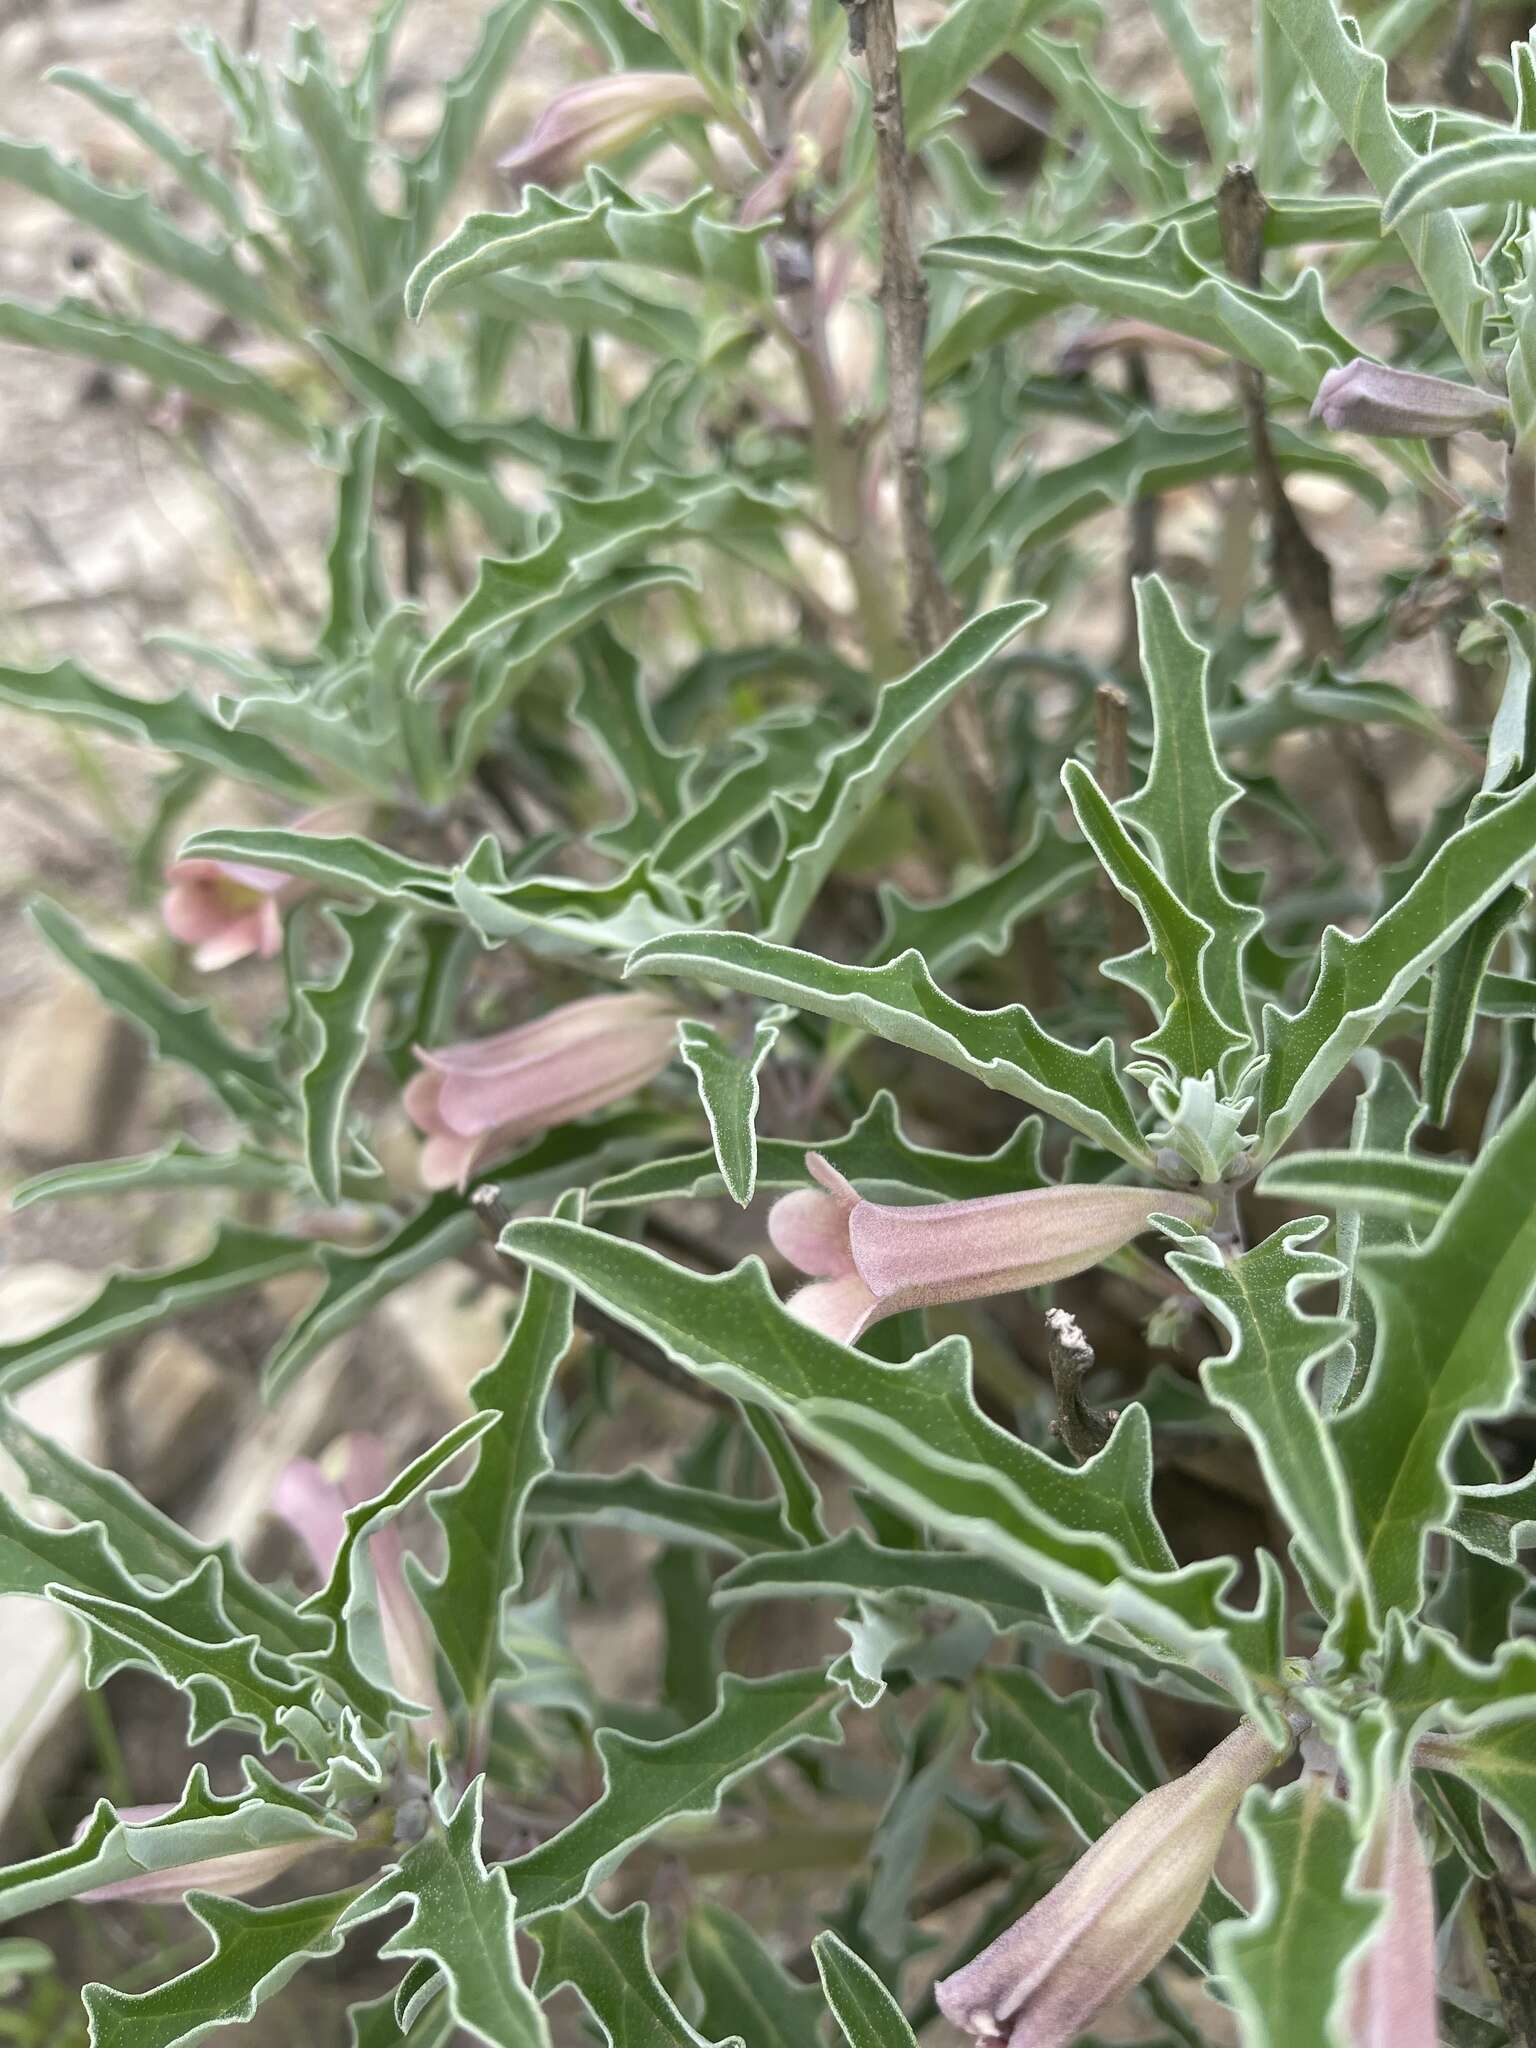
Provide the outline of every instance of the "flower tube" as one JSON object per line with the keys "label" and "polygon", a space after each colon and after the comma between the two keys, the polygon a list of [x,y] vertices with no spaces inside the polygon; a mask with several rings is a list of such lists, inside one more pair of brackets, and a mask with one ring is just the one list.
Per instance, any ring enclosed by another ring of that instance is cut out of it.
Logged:
{"label": "flower tube", "polygon": [[1060,1185],[1017,1193],[909,1207],[866,1201],[821,1154],[810,1153],[806,1164],[821,1188],[796,1191],[778,1200],[769,1216],[769,1236],[778,1251],[812,1280],[788,1304],[799,1320],[844,1343],[853,1343],[872,1323],[907,1309],[971,1300],[1065,1279],[1101,1262],[1146,1229],[1151,1215],[1166,1212],[1199,1226],[1211,1219],[1211,1204],[1194,1194],[1117,1185]]}
{"label": "flower tube", "polygon": [[599,163],[651,132],[661,122],[679,115],[709,116],[711,101],[699,82],[685,73],[632,71],[583,81],[556,94],[538,115],[525,139],[497,164],[517,192],[531,184],[557,187],[575,180],[590,164]]}
{"label": "flower tube", "polygon": [[1246,1791],[1281,1761],[1281,1755],[1257,1726],[1244,1722],[1189,1773],[1145,1794],[1104,1833],[1051,1892],[978,1956],[934,1987],[939,2008],[952,2023],[981,2041],[1005,2041],[1008,2048],[1070,2048],[1101,2012],[1143,1978],[1178,1939],[1199,1905],[1227,1830]]}
{"label": "flower tube", "polygon": [[420,1164],[428,1188],[463,1187],[476,1166],[515,1142],[618,1101],[655,1076],[673,1058],[678,1012],[653,994],[621,994],[580,999],[494,1037],[416,1052],[423,1069],[404,1089],[405,1112],[427,1139]]}
{"label": "flower tube", "polygon": [[1387,1912],[1353,1971],[1348,2039],[1352,2048],[1435,2048],[1439,2040],[1435,1952],[1435,1915],[1431,1875],[1414,1817],[1411,1785],[1403,1780],[1392,1791],[1366,1853],[1359,1881],[1365,1888],[1386,1893]]}

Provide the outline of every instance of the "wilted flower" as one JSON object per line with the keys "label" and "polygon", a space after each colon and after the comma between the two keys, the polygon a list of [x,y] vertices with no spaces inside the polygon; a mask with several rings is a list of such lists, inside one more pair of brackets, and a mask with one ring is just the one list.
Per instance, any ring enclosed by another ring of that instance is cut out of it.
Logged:
{"label": "wilted flower", "polygon": [[190,859],[173,862],[166,872],[167,890],[161,907],[164,921],[173,938],[193,948],[192,964],[201,971],[212,971],[253,955],[270,959],[280,951],[282,936],[281,906],[303,886],[291,876],[254,865],[213,859]]}
{"label": "wilted flower", "polygon": [[[129,1900],[139,1904],[179,1903],[190,1888],[238,1898],[263,1886],[293,1864],[326,1844],[326,1837],[310,1836],[291,1842],[267,1845],[204,1860],[151,1869],[79,1893],[82,1902]],[[172,1801],[117,1807],[118,1820],[129,1826],[154,1822],[173,1810]],[[89,1817],[76,1828],[74,1837],[77,1841],[90,1824]]]}
{"label": "wilted flower", "polygon": [[429,1140],[422,1151],[421,1174],[428,1187],[463,1186],[476,1165],[507,1145],[615,1102],[647,1082],[667,1064],[675,1049],[677,1011],[656,996],[636,993],[585,998],[487,1039],[416,1052],[425,1070],[409,1083],[403,1096],[406,1113]]}
{"label": "wilted flower", "polygon": [[1446,379],[1393,368],[1360,358],[1326,372],[1318,388],[1311,415],[1335,431],[1351,431],[1368,436],[1405,437],[1442,437],[1469,429],[1500,438],[1508,425],[1509,406],[1497,395]]}
{"label": "wilted flower", "polygon": [[1350,2048],[1435,2048],[1439,2040],[1435,1952],[1435,1914],[1431,1875],[1414,1817],[1412,1788],[1405,1779],[1392,1792],[1366,1854],[1359,1881],[1365,1888],[1386,1893],[1386,1914],[1353,1972],[1349,2026]]}
{"label": "wilted flower", "polygon": [[1198,1225],[1210,1219],[1212,1206],[1198,1195],[1115,1185],[1069,1185],[907,1208],[865,1200],[823,1156],[811,1152],[805,1163],[822,1188],[795,1191],[776,1202],[767,1225],[774,1247],[813,1281],[790,1298],[790,1311],[809,1326],[849,1344],[874,1322],[907,1309],[963,1301],[1054,1282],[1086,1270],[1132,1241],[1158,1212],[1171,1214]]}
{"label": "wilted flower", "polygon": [[[385,1491],[395,1472],[384,1441],[370,1433],[352,1432],[337,1440],[323,1463],[302,1457],[291,1460],[280,1475],[272,1496],[272,1509],[304,1543],[321,1581],[328,1580],[345,1534],[345,1512]],[[420,1611],[409,1589],[404,1572],[404,1548],[398,1528],[391,1521],[376,1528],[365,1538],[373,1571],[385,1653],[393,1681],[404,1696],[430,1707],[432,1733],[445,1738],[450,1729],[438,1690],[434,1652]]]}
{"label": "wilted flower", "polygon": [[1200,1903],[1230,1822],[1245,1792],[1280,1762],[1280,1754],[1257,1726],[1244,1722],[1189,1773],[1144,1795],[1091,1846],[1062,1881],[1012,1928],[934,1988],[938,2005],[950,2022],[984,2041],[1006,2040],[1009,2048],[1070,2048],[1101,2011],[1144,1977],[1177,1940]]}
{"label": "wilted flower", "polygon": [[670,117],[685,115],[709,116],[712,102],[698,81],[685,73],[633,71],[585,81],[561,91],[543,108],[525,139],[497,165],[516,191],[529,184],[558,186],[570,182],[592,164],[602,162]]}

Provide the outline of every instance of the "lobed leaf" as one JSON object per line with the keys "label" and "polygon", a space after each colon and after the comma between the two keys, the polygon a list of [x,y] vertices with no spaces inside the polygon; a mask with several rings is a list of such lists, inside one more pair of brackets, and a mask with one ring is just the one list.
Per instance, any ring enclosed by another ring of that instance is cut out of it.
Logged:
{"label": "lobed leaf", "polygon": [[341,1199],[346,1114],[350,1093],[370,1050],[370,1013],[411,925],[410,913],[384,901],[358,910],[331,910],[324,914],[344,948],[333,972],[324,982],[301,984],[294,994],[294,1026],[305,1060],[297,1076],[304,1152],[310,1179],[323,1201],[335,1206]]}
{"label": "lobed leaf", "polygon": [[679,1052],[684,1063],[696,1077],[725,1191],[744,1208],[755,1193],[758,1157],[756,1122],[759,1100],[758,1073],[777,1043],[785,1012],[776,1008],[755,1023],[750,1046],[741,1054],[732,1049],[716,1026],[697,1020],[681,1020],[678,1027]]}
{"label": "lobed leaf", "polygon": [[564,1985],[575,1989],[602,2033],[608,2048],[745,2048],[739,2037],[710,2044],[687,2020],[662,1985],[651,1962],[647,1934],[648,1906],[637,1900],[618,1913],[610,1913],[590,1897],[543,1918],[534,1933],[541,1953],[534,1994],[544,2001]]}

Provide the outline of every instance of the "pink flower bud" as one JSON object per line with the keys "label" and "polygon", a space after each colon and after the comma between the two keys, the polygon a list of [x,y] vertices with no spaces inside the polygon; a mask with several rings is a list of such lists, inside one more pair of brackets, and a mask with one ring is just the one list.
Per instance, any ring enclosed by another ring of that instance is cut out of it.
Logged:
{"label": "pink flower bud", "polygon": [[1386,1914],[1354,1969],[1349,2030],[1350,2048],[1435,2048],[1439,2041],[1435,1949],[1435,1915],[1431,1875],[1414,1818],[1411,1785],[1403,1780],[1392,1793],[1365,1856],[1360,1882],[1364,1888],[1387,1894]]}
{"label": "pink flower bud", "polygon": [[1198,1195],[1117,1185],[1064,1185],[976,1199],[907,1207],[868,1202],[820,1155],[811,1153],[806,1165],[825,1190],[801,1189],[779,1199],[769,1216],[769,1237],[782,1255],[813,1279],[788,1304],[799,1320],[844,1343],[852,1343],[874,1322],[907,1309],[964,1301],[1061,1280],[1097,1264],[1145,1230],[1152,1215],[1166,1212],[1198,1226],[1211,1218],[1211,1205]]}
{"label": "pink flower bud", "polygon": [[299,889],[293,877],[253,865],[219,860],[192,859],[174,862],[166,871],[168,888],[161,907],[165,925],[175,939],[193,948],[192,961],[198,971],[209,972],[254,955],[269,959],[279,952],[282,939],[281,905]]}
{"label": "pink flower bud", "polygon": [[678,115],[708,116],[712,110],[709,97],[697,80],[682,72],[626,72],[581,82],[558,93],[540,112],[526,138],[497,165],[517,192],[531,183],[559,187],[651,131],[657,124]]}
{"label": "pink flower bud", "polygon": [[1359,358],[1324,373],[1310,415],[1332,430],[1386,437],[1443,437],[1468,429],[1501,438],[1510,422],[1507,403],[1494,394],[1439,377],[1404,371]]}
{"label": "pink flower bud", "polygon": [[1091,1846],[1062,1881],[1018,1922],[969,1963],[934,1987],[939,2008],[952,2023],[982,2041],[1006,2041],[1009,2048],[1071,2048],[1100,2012],[1141,1980],[1177,1940],[1200,1903],[1230,1823],[1245,1792],[1282,1759],[1257,1726],[1244,1722],[1189,1773],[1144,1795]]}
{"label": "pink flower bud", "polygon": [[[194,1889],[237,1898],[259,1889],[300,1859],[333,1842],[319,1835],[293,1841],[259,1847],[201,1861],[178,1864],[111,1881],[78,1894],[80,1901],[92,1903],[125,1900],[141,1904],[180,1903],[188,1890]],[[174,1809],[170,1801],[117,1808],[118,1819],[128,1826],[153,1822]],[[75,1829],[74,1840],[78,1840],[90,1823],[88,1818]]]}
{"label": "pink flower bud", "polygon": [[811,82],[801,94],[791,114],[789,141],[772,168],[745,197],[738,217],[743,226],[755,225],[782,212],[797,186],[835,175],[854,109],[854,100],[847,74],[839,67]]}
{"label": "pink flower bud", "polygon": [[491,1038],[416,1052],[424,1070],[409,1083],[404,1094],[405,1113],[428,1138],[421,1157],[421,1174],[427,1187],[464,1186],[477,1164],[518,1141],[611,1104],[650,1080],[669,1062],[676,1048],[677,1011],[650,993],[587,997]]}

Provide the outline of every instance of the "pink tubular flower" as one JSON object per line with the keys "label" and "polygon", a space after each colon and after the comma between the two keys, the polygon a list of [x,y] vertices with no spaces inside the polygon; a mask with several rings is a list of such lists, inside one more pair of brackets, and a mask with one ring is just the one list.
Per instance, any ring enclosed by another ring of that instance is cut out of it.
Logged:
{"label": "pink tubular flower", "polygon": [[403,1097],[407,1115],[427,1139],[421,1158],[422,1179],[430,1188],[463,1187],[477,1165],[510,1144],[618,1101],[652,1078],[669,1062],[676,1048],[677,1011],[652,994],[636,993],[583,998],[491,1038],[416,1052],[425,1070],[409,1082]]}
{"label": "pink tubular flower", "polygon": [[584,81],[561,91],[542,109],[524,140],[497,164],[517,192],[529,184],[560,186],[580,175],[588,165],[601,162],[669,118],[684,115],[707,117],[712,110],[708,96],[697,80],[682,72],[626,72]]}
{"label": "pink tubular flower", "polygon": [[1470,429],[1497,438],[1509,424],[1509,404],[1494,393],[1439,377],[1401,370],[1359,358],[1327,371],[1319,384],[1311,414],[1331,430],[1390,437],[1443,437]]}
{"label": "pink tubular flower", "polygon": [[207,973],[251,956],[272,959],[279,951],[282,938],[281,907],[300,887],[291,876],[257,866],[214,859],[191,859],[174,862],[166,871],[167,891],[161,907],[164,921],[173,938],[193,948],[193,966]]}
{"label": "pink tubular flower", "polygon": [[1282,1759],[1259,1728],[1244,1722],[1189,1773],[1144,1795],[1091,1846],[1062,1881],[1006,1933],[934,1988],[939,2008],[952,2023],[982,2041],[1006,2041],[1008,2048],[1071,2048],[1100,2012],[1143,1978],[1177,1940],[1200,1903],[1226,1832],[1244,1794]]}
{"label": "pink tubular flower", "polygon": [[1414,1817],[1412,1789],[1405,1779],[1393,1791],[1365,1857],[1361,1881],[1366,1888],[1387,1894],[1386,1914],[1353,1971],[1348,2039],[1352,2048],[1435,2048],[1439,2039],[1435,1950],[1435,1917],[1431,1875]]}
{"label": "pink tubular flower", "polygon": [[1065,1279],[1094,1265],[1132,1241],[1158,1212],[1171,1214],[1197,1225],[1210,1220],[1211,1206],[1197,1195],[1116,1185],[1068,1185],[930,1205],[902,1207],[866,1201],[820,1154],[810,1153],[805,1163],[822,1187],[795,1191],[775,1203],[767,1228],[776,1250],[813,1279],[788,1304],[800,1321],[844,1343],[853,1343],[873,1322],[911,1308],[970,1300]]}

